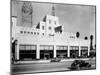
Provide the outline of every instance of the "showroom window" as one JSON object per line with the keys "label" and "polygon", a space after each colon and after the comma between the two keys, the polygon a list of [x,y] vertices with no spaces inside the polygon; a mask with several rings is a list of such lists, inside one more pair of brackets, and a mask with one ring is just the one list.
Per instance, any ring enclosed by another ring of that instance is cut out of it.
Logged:
{"label": "showroom window", "polygon": [[36,58],[36,45],[28,45],[24,44],[23,46],[22,43],[19,47],[19,54],[20,60],[35,60]]}
{"label": "showroom window", "polygon": [[40,48],[40,50],[53,50],[53,46],[51,45],[41,45]]}
{"label": "showroom window", "polygon": [[56,57],[61,58],[66,58],[67,56],[67,54],[68,46],[56,46],[57,50],[56,51]]}
{"label": "showroom window", "polygon": [[79,46],[70,46],[70,57],[73,58],[78,58],[79,56]]}
{"label": "showroom window", "polygon": [[36,45],[20,45],[19,48],[21,50],[36,50]]}
{"label": "showroom window", "polygon": [[86,58],[87,58],[88,54],[88,47],[86,46],[82,46],[81,49],[81,57]]}
{"label": "showroom window", "polygon": [[68,46],[57,46],[57,50],[67,50],[68,48]]}

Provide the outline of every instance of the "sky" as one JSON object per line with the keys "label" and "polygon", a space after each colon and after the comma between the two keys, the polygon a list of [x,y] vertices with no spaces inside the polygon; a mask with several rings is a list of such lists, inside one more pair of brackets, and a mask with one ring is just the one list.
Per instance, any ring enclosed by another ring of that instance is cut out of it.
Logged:
{"label": "sky", "polygon": [[[80,32],[80,37],[83,38],[86,36],[88,36],[89,40],[90,39],[90,35],[93,35],[95,40],[95,11],[96,13],[95,8],[95,6],[84,5],[80,5],[66,4],[59,4],[45,3],[31,2],[33,10],[33,25],[37,25],[39,22],[39,21],[43,20],[44,16],[49,14],[50,16],[52,13],[52,5],[54,5],[55,9],[55,13],[58,18],[59,16],[59,21],[60,25],[64,26],[64,31],[67,32],[71,32],[73,33]],[[21,7],[23,4],[23,2],[13,2],[12,5],[12,16],[17,16],[21,17],[21,13],[20,11]]]}

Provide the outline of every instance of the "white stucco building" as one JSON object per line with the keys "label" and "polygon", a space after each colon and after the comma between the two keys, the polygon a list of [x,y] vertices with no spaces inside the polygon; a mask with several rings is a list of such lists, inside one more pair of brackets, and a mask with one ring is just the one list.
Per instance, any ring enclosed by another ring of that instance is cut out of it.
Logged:
{"label": "white stucco building", "polygon": [[76,33],[77,32],[73,33],[64,32],[64,28],[59,22],[59,18],[57,16],[53,15],[46,15],[43,19],[43,20],[39,22],[39,24],[35,26],[33,24],[33,27],[29,26],[30,27],[26,26],[18,26],[17,24],[18,18],[16,16],[12,16],[12,42],[14,45],[12,46],[16,46],[12,49],[13,51],[15,60],[27,60],[44,59],[50,59],[55,57],[62,58],[72,58],[85,57],[89,56],[90,48],[89,50],[90,42],[89,40],[86,40],[79,38],[76,37]]}
{"label": "white stucco building", "polygon": [[[76,37],[76,34],[64,32],[63,29],[60,33],[59,27],[61,30],[62,26],[59,23],[58,17],[49,15],[45,16],[45,21],[40,21],[40,23],[35,27],[28,27],[18,26],[16,25],[17,19],[17,17],[12,17],[12,35],[13,41],[16,40],[17,40],[17,44],[15,48],[15,59],[18,60],[26,58],[39,59],[44,59],[48,58],[49,59],[55,57],[61,57],[65,58],[70,57],[74,58],[80,56],[85,56],[85,57],[89,55],[89,48],[90,44],[89,40],[87,40],[81,39]],[[58,31],[54,30],[58,27]],[[75,52],[76,54],[76,55],[74,54]]]}

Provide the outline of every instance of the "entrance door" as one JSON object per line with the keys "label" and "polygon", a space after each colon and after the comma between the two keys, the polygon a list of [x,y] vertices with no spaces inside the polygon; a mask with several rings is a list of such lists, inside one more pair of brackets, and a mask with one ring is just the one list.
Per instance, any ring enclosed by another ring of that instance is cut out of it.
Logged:
{"label": "entrance door", "polygon": [[67,56],[67,50],[56,50],[56,54],[57,53],[56,57],[61,58],[66,58]]}
{"label": "entrance door", "polygon": [[77,58],[79,55],[79,50],[70,50],[70,57],[73,58]]}
{"label": "entrance door", "polygon": [[46,59],[50,59],[50,54],[48,53],[44,53],[44,58]]}
{"label": "entrance door", "polygon": [[40,59],[48,59],[53,58],[53,50],[40,50]]}
{"label": "entrance door", "polygon": [[86,58],[87,58],[88,54],[88,50],[81,50],[81,57]]}

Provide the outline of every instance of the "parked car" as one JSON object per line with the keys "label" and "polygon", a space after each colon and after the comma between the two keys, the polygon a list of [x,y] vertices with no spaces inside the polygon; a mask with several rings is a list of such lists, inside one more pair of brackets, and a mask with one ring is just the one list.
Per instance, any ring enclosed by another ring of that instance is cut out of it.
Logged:
{"label": "parked car", "polygon": [[60,62],[62,60],[59,58],[53,58],[53,60],[52,58],[50,62]]}
{"label": "parked car", "polygon": [[87,62],[86,62],[83,60],[74,60],[72,64],[71,65],[71,69],[87,69],[91,67],[91,64]]}

